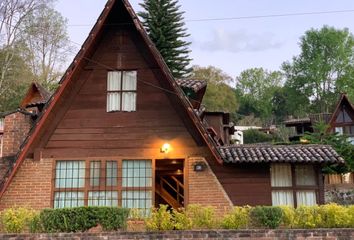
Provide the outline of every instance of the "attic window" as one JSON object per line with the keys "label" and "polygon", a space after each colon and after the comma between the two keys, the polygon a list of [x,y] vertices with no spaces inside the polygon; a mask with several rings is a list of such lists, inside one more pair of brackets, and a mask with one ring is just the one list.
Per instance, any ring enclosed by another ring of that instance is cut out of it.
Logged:
{"label": "attic window", "polygon": [[120,111],[128,111],[126,112],[136,111],[136,99],[137,77],[137,71],[109,71],[107,78],[107,112]]}

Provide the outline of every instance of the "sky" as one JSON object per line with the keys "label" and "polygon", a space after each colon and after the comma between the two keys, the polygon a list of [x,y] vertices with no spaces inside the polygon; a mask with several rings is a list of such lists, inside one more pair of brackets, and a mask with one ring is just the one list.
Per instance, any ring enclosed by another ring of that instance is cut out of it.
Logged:
{"label": "sky", "polygon": [[[323,25],[327,25],[342,29],[347,28],[354,34],[354,0],[348,0],[265,0],[178,0],[184,13],[185,21],[190,36],[187,40],[192,43],[190,47],[193,65],[207,66],[211,65],[219,68],[235,79],[243,70],[256,67],[262,67],[269,70],[279,70],[282,63],[291,59],[300,53],[299,42],[302,35],[311,28],[320,29]],[[55,7],[68,21],[68,31],[70,39],[77,44],[77,50],[84,41],[101,12],[107,0],[58,0]],[[352,10],[352,12],[298,16],[241,19],[220,21],[192,21],[190,20],[272,15],[294,13],[325,12],[339,10]],[[141,10],[139,4],[143,0],[129,0],[135,11]]]}

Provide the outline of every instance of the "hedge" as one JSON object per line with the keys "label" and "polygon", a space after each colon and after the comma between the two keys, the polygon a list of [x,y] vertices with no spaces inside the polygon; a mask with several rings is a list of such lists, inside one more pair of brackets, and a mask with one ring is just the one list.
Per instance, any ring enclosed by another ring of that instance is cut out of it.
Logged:
{"label": "hedge", "polygon": [[[78,207],[74,208],[50,209],[45,209],[40,212],[35,214],[33,210],[22,208],[11,208],[4,211],[1,215],[2,225],[5,232],[25,232],[29,230],[31,232],[45,232],[49,233],[58,232],[83,232],[100,224],[105,231],[111,231],[125,228],[127,220],[129,214],[129,210],[124,208],[110,207]],[[26,213],[30,213],[32,214],[26,216],[25,218]]]}
{"label": "hedge", "polygon": [[[146,229],[152,231],[177,230],[202,229],[237,229],[262,228],[354,228],[354,205],[347,206],[343,206],[332,203],[332,204],[317,206],[301,206],[297,208],[286,206],[275,207],[265,206],[249,207],[251,206],[239,207],[235,207],[228,213],[221,217],[216,216],[214,207],[208,207],[197,205],[190,205],[185,209],[171,209],[165,205],[160,205],[160,208],[152,210],[150,216],[139,220],[145,221]],[[1,213],[1,224],[6,232],[23,232],[27,231],[36,232],[83,232],[100,224],[105,231],[112,231],[120,229],[125,229],[129,214],[129,209],[110,207],[79,207],[77,208],[51,209],[45,209],[40,212],[24,208],[11,208],[6,210]]]}

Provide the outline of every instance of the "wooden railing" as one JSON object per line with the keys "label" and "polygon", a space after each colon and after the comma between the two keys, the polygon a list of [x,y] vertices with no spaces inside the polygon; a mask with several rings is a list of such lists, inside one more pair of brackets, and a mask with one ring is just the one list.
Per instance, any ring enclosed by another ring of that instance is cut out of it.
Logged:
{"label": "wooden railing", "polygon": [[168,176],[168,178],[173,181],[169,181],[160,175],[158,183],[156,183],[156,193],[158,194],[168,202],[172,207],[177,208],[183,207],[184,203],[184,185],[174,176]]}

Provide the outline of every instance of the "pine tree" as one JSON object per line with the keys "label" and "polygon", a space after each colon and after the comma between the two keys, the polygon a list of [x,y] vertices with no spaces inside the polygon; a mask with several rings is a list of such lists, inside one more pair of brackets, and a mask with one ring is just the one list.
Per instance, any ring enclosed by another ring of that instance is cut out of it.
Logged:
{"label": "pine tree", "polygon": [[160,52],[171,71],[174,77],[179,78],[188,76],[192,70],[189,66],[191,60],[188,55],[190,51],[188,47],[191,43],[184,40],[188,35],[184,26],[183,17],[184,12],[180,11],[180,7],[177,0],[144,0],[144,2],[140,4],[144,10],[143,12],[139,12],[139,16],[142,18],[142,22],[147,31],[149,36]]}

